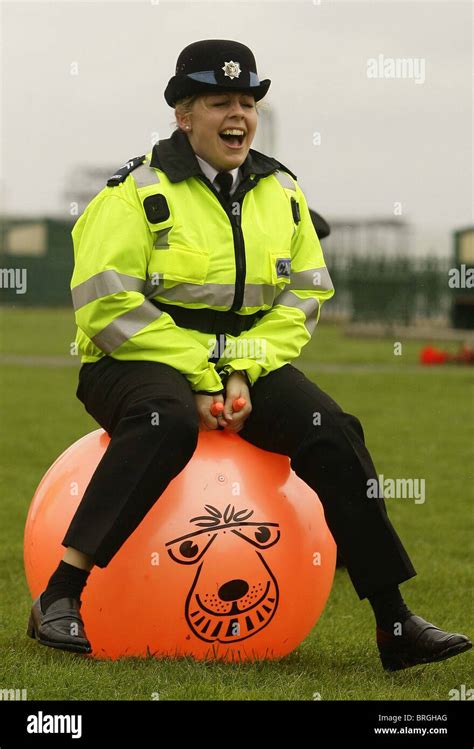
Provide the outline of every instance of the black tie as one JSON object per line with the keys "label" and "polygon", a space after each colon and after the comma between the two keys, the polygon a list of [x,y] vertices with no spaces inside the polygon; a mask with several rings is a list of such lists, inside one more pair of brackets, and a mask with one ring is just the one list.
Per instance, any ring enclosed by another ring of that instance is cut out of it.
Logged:
{"label": "black tie", "polygon": [[224,171],[217,174],[214,180],[220,187],[220,192],[225,201],[230,201],[230,189],[233,183],[233,176],[228,172]]}

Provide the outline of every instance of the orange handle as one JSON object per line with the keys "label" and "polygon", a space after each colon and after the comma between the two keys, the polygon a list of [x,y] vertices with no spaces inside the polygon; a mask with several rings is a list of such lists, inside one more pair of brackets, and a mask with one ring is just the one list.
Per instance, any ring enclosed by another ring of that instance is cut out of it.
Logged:
{"label": "orange handle", "polygon": [[246,404],[246,399],[242,397],[237,398],[239,399],[234,400],[233,405],[233,411],[237,412],[241,410]]}
{"label": "orange handle", "polygon": [[[216,402],[212,404],[210,410],[211,414],[215,417],[221,414],[224,410],[224,404],[220,402]],[[234,400],[232,406],[234,412],[240,411],[245,405],[247,400],[241,397]]]}

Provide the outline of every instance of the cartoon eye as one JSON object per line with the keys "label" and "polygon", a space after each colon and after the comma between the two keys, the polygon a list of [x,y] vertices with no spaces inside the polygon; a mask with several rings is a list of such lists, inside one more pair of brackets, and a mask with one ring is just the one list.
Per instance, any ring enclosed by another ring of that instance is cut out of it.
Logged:
{"label": "cartoon eye", "polygon": [[199,552],[199,548],[197,544],[190,540],[182,542],[179,547],[179,551],[182,556],[189,559],[196,557]]}
{"label": "cartoon eye", "polygon": [[262,548],[268,548],[276,543],[280,537],[279,527],[275,524],[245,524],[231,531],[253,545]]}
{"label": "cartoon eye", "polygon": [[265,526],[261,526],[255,531],[255,535],[256,539],[259,543],[266,543],[269,539],[271,536],[271,532],[269,528]]}
{"label": "cartoon eye", "polygon": [[215,538],[217,534],[213,534],[211,538],[206,535],[196,534],[198,535],[188,538],[178,539],[170,544],[168,552],[173,560],[181,564],[194,564],[201,559]]}

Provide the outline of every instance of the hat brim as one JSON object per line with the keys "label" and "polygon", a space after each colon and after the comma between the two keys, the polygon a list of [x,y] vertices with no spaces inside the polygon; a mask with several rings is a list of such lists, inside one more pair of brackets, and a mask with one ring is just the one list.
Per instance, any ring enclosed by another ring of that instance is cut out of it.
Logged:
{"label": "hat brim", "polygon": [[206,83],[194,80],[185,75],[178,75],[171,78],[165,90],[164,95],[166,101],[170,107],[174,107],[179,100],[195,94],[209,94],[216,93],[242,91],[253,95],[256,101],[261,100],[267,93],[271,83],[270,79],[261,80],[258,86],[240,88],[238,85],[226,86],[210,83]]}

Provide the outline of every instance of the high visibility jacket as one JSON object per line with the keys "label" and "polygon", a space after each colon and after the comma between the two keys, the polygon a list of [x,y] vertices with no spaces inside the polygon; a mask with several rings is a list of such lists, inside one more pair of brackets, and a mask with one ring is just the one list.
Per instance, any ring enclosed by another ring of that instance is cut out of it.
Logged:
{"label": "high visibility jacket", "polygon": [[[304,195],[294,175],[278,161],[251,149],[241,168],[243,179],[228,204],[202,172],[185,132],[176,130],[170,138],[159,142],[151,153],[128,162],[91,201],[73,229],[75,264],[71,285],[77,327],[76,342],[83,362],[94,362],[106,354],[120,360],[145,360],[165,363],[182,372],[195,392],[221,393],[223,386],[219,371],[244,370],[251,383],[297,358],[314,331],[323,301],[330,298],[334,292]],[[252,326],[236,335],[227,332],[225,349],[215,357],[217,332],[177,324],[164,305],[170,310],[195,310],[185,314],[229,315]]]}

